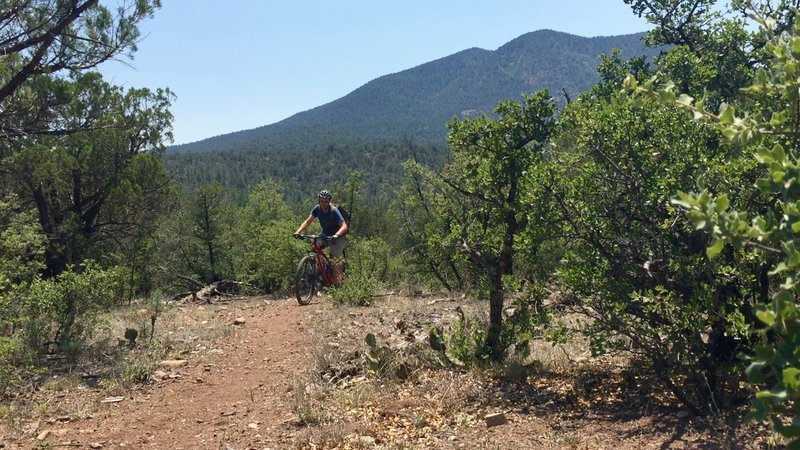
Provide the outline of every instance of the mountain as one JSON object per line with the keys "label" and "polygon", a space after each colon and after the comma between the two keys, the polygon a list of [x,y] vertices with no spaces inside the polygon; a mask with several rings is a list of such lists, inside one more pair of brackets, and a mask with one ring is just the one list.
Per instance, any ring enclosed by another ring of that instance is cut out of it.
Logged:
{"label": "mountain", "polygon": [[473,48],[400,72],[380,77],[365,84],[344,97],[273,124],[214,137],[196,142],[170,147],[170,152],[237,152],[275,152],[320,150],[332,146],[349,146],[406,139],[443,143],[446,136],[446,123],[454,117],[467,118],[490,113],[499,101],[508,98],[520,100],[521,94],[547,88],[555,97],[562,98],[564,93],[574,98],[599,80],[595,70],[599,62],[598,56],[619,48],[624,58],[655,55],[657,50],[645,48],[640,41],[644,33],[616,36],[587,38],[550,30],[541,30],[522,35],[493,51]]}

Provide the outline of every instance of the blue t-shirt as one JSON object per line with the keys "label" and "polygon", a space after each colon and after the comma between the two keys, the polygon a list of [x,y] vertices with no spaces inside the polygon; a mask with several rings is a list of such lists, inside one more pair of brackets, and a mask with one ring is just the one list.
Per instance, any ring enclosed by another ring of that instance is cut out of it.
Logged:
{"label": "blue t-shirt", "polygon": [[320,205],[316,205],[311,211],[311,215],[319,219],[323,234],[329,236],[335,234],[339,229],[343,221],[344,223],[344,219],[337,207],[333,207],[327,212],[323,212]]}

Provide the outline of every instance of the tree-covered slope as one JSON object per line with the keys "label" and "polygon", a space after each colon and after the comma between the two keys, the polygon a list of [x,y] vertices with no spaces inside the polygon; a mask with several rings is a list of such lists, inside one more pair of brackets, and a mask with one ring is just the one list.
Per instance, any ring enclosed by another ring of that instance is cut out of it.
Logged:
{"label": "tree-covered slope", "polygon": [[442,142],[446,134],[446,123],[454,117],[467,118],[490,112],[499,101],[507,98],[518,99],[522,93],[548,88],[554,96],[562,96],[565,91],[572,98],[599,80],[595,71],[599,61],[598,55],[619,48],[625,58],[654,54],[655,50],[645,49],[641,42],[642,34],[587,38],[549,30],[541,30],[523,35],[493,51],[473,48],[400,72],[383,76],[369,82],[340,99],[307,111],[296,114],[278,123],[219,136],[192,143],[171,147],[172,151],[186,152],[207,151],[304,151],[324,148],[330,145],[345,146],[404,138]]}

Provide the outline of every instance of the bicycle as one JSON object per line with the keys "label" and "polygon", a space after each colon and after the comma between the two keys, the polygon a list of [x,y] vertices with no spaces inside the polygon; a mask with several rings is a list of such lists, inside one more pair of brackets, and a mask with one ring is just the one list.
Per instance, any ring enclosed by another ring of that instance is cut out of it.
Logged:
{"label": "bicycle", "polygon": [[333,263],[327,254],[323,251],[325,243],[330,243],[333,237],[324,235],[299,235],[299,238],[307,240],[312,243],[311,249],[308,254],[301,259],[298,265],[295,278],[295,293],[297,300],[300,305],[305,305],[309,304],[316,293],[318,284],[324,287],[336,285],[333,269]]}

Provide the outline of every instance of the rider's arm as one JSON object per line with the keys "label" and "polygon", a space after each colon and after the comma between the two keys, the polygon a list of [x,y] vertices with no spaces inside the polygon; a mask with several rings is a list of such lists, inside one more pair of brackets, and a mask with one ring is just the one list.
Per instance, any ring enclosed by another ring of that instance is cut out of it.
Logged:
{"label": "rider's arm", "polygon": [[344,236],[348,231],[348,227],[347,222],[343,220],[341,223],[339,228],[335,235],[336,236]]}
{"label": "rider's arm", "polygon": [[301,224],[295,233],[296,234],[302,234],[308,227],[311,224],[315,218],[314,216],[310,214],[306,220]]}

